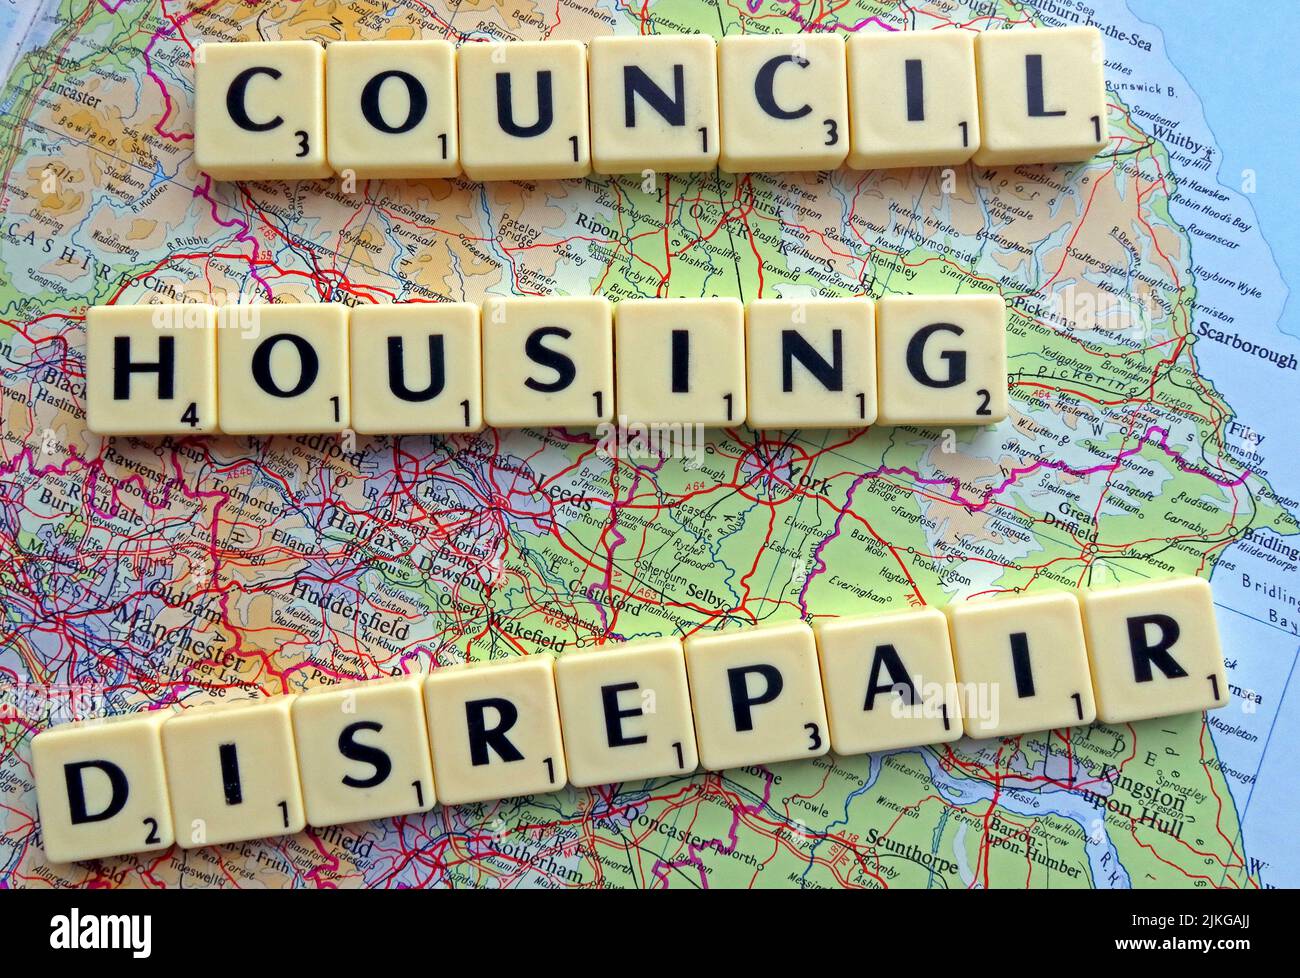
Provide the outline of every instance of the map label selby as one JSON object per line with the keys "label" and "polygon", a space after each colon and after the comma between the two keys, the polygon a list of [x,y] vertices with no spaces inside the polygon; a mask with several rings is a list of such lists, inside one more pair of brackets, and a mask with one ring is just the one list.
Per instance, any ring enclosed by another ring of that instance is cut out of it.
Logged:
{"label": "map label selby", "polygon": [[947,614],[910,611],[839,619],[811,629],[802,622],[676,638],[646,639],[553,658],[547,654],[441,668],[423,678],[379,680],[263,699],[57,725],[35,736],[32,751],[45,853],[56,864],[180,846],[186,848],[296,832],[302,828],[427,811],[436,803],[461,804],[616,780],[667,777],[750,765],[948,742],[959,737],[1012,737],[1069,723],[1122,723],[1225,706],[1228,693],[1209,583],[1199,578],[1179,578],[1106,589],[1007,596],[952,604]]}
{"label": "map label selby", "polygon": [[929,165],[1083,162],[1108,144],[1101,33],[1094,27],[1073,27],[1027,31],[913,31],[853,37],[847,44],[837,35],[731,36],[718,43],[702,34],[593,39],[589,48],[576,41],[479,42],[454,48],[446,41],[338,41],[325,52],[313,41],[208,43],[196,58],[195,156],[199,168],[218,179],[318,179],[331,172],[363,178],[419,178],[464,175],[479,181],[577,178],[591,174],[703,171],[718,165],[731,173],[833,170],[846,160],[855,169]]}

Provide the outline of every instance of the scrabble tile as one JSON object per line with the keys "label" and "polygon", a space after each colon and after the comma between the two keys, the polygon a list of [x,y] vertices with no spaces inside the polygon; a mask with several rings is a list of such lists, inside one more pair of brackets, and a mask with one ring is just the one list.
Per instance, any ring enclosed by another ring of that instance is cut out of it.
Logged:
{"label": "scrabble tile", "polygon": [[1209,581],[1188,577],[1085,591],[1080,594],[1098,718],[1107,723],[1120,723],[1218,708],[1228,704],[1228,687]]}
{"label": "scrabble tile", "polygon": [[228,434],[295,434],[340,432],[350,425],[347,310],[342,304],[229,304],[218,311],[218,349],[219,429]]}
{"label": "scrabble tile", "polygon": [[482,368],[479,308],[476,304],[448,302],[358,306],[352,309],[349,322],[351,422],[354,429],[363,434],[464,433],[482,429]]}
{"label": "scrabble tile", "polygon": [[962,30],[924,30],[854,34],[847,42],[851,127],[850,168],[865,169],[966,164],[981,142],[973,34]]}
{"label": "scrabble tile", "polygon": [[820,756],[829,750],[826,717],[813,632],[804,622],[794,622],[722,632],[697,633],[684,641],[701,765],[710,771]]}
{"label": "scrabble tile", "polygon": [[315,179],[331,175],[326,153],[324,50],[314,41],[202,43],[195,56],[195,161],[198,168],[218,180],[274,180]]}
{"label": "scrabble tile", "polygon": [[321,826],[384,818],[430,810],[435,804],[434,780],[422,694],[423,675],[415,675],[319,687],[297,697],[291,710],[307,824]]}
{"label": "scrabble tile", "polygon": [[162,743],[178,845],[189,848],[290,834],[304,829],[305,821],[291,717],[294,694],[191,707],[168,718],[162,728]]}
{"label": "scrabble tile", "polygon": [[849,146],[849,115],[844,41],[833,34],[794,34],[789,35],[725,37],[718,45],[721,139],[719,166],[729,172],[780,172],[836,169],[845,159]]}
{"label": "scrabble tile", "polygon": [[877,414],[875,317],[873,303],[868,299],[831,299],[775,300],[753,300],[746,309],[748,424],[757,429],[813,427],[863,427],[874,423]]}
{"label": "scrabble tile", "polygon": [[847,755],[950,742],[962,736],[963,728],[946,617],[939,609],[924,609],[818,621],[815,628],[832,748],[838,754]]}
{"label": "scrabble tile", "polygon": [[100,435],[182,435],[211,433],[217,429],[216,310],[212,305],[184,304],[176,305],[92,306],[86,314],[86,414],[88,429]]}
{"label": "scrabble tile", "polygon": [[1107,145],[1108,100],[1103,75],[1104,56],[1101,32],[1091,26],[1054,29],[982,31],[975,40],[981,118],[983,129],[982,142],[973,159],[980,166],[1032,163],[1074,162],[1090,159]]}
{"label": "scrabble tile", "polygon": [[489,425],[506,428],[529,426],[594,426],[614,418],[614,361],[612,315],[609,301],[600,297],[489,299],[483,308],[484,396],[484,415]]}
{"label": "scrabble tile", "polygon": [[1004,301],[998,296],[962,295],[958,296],[888,296],[877,302],[878,423],[884,425],[985,425],[1002,421],[1007,415],[1006,316]]}
{"label": "scrabble tile", "polygon": [[693,773],[698,762],[683,648],[676,638],[645,639],[566,655],[556,663],[556,681],[569,783],[581,787]]}
{"label": "scrabble tile", "polygon": [[467,177],[476,181],[580,178],[591,172],[587,108],[587,71],[584,45],[575,41],[465,43],[458,49],[459,109],[462,166]]}
{"label": "scrabble tile", "polygon": [[160,731],[169,711],[160,710],[109,718],[56,725],[37,735],[32,742],[32,767],[37,790],[41,840],[46,858],[50,863],[65,863],[168,848],[174,841],[172,813],[165,777]]}
{"label": "scrabble tile", "polygon": [[601,174],[713,170],[719,157],[719,116],[716,43],[706,35],[664,35],[652,37],[596,37],[590,42],[589,59],[593,166]]}
{"label": "scrabble tile", "polygon": [[1071,592],[1052,592],[954,603],[947,606],[957,674],[964,693],[963,711],[965,732],[970,737],[985,738],[1016,735],[1092,723],[1096,714],[1078,601]]}
{"label": "scrabble tile", "polygon": [[456,97],[455,47],[444,39],[415,41],[355,41],[330,43],[326,56],[328,159],[336,174],[351,171],[359,178],[428,178],[454,176],[460,171]]}
{"label": "scrabble tile", "polygon": [[636,423],[697,423],[722,426],[741,424],[746,416],[744,307],[737,299],[727,298],[641,299],[620,301],[615,308],[619,414]]}
{"label": "scrabble tile", "polygon": [[555,690],[553,658],[543,653],[487,663],[440,668],[425,680],[425,700],[439,801],[446,806],[556,791],[565,785],[566,773],[562,735]]}

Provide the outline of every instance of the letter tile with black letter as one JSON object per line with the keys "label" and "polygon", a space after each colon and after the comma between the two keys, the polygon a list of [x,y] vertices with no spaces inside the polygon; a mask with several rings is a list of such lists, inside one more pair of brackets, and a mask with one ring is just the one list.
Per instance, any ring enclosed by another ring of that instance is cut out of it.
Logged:
{"label": "letter tile with black letter", "polygon": [[391,817],[432,809],[436,800],[422,689],[424,676],[414,675],[318,687],[300,695],[291,707],[307,823],[320,826]]}
{"label": "letter tile with black letter", "polygon": [[194,152],[197,168],[218,180],[288,180],[324,178],[332,173],[327,158],[325,118],[325,53],[316,41],[299,41],[208,43],[200,45],[195,56]]}
{"label": "letter tile with black letter", "polygon": [[171,711],[159,710],[136,714],[55,725],[37,735],[32,742],[32,759],[44,853],[52,864],[79,861],[168,848],[174,843],[173,821],[159,731]]}
{"label": "letter tile with black letter", "polygon": [[554,680],[554,660],[550,655],[540,653],[498,661],[446,667],[433,671],[425,681],[425,701],[439,802],[446,806],[556,791],[565,785],[567,775]]}
{"label": "letter tile with black letter", "polygon": [[266,698],[198,705],[171,715],[163,725],[162,743],[178,844],[184,849],[296,833],[306,825],[291,717],[294,694]]}
{"label": "letter tile with black letter", "polygon": [[216,308],[195,303],[129,306],[94,306],[86,311],[86,416],[88,429],[100,435],[184,435],[216,432],[218,421],[216,325]]}
{"label": "letter tile with black letter", "polygon": [[1081,597],[1093,686],[1096,695],[1098,719],[1107,723],[1120,723],[1220,708],[1228,704],[1229,692],[1209,582],[1196,576],[1082,591]]}
{"label": "letter tile with black letter", "polygon": [[831,749],[813,631],[801,621],[726,632],[697,633],[684,641],[701,765],[710,771],[814,757]]}
{"label": "letter tile with black letter", "polygon": [[220,430],[228,434],[298,434],[339,432],[350,425],[347,310],[342,304],[231,304],[220,308],[218,322],[218,374]]}
{"label": "letter tile with black letter", "polygon": [[910,296],[890,295],[877,301],[877,354],[879,393],[878,423],[884,425],[986,425],[1004,420],[1007,413],[1006,308],[1000,295]]}
{"label": "letter tile with black letter", "polygon": [[582,787],[693,773],[698,762],[684,655],[681,643],[675,637],[638,640],[565,655],[556,664],[556,681],[570,784]]}

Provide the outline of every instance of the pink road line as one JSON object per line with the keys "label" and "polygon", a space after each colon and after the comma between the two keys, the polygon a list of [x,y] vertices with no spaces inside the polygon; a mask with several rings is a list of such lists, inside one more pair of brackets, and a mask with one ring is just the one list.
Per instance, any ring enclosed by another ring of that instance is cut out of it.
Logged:
{"label": "pink road line", "polygon": [[[824,27],[818,26],[812,29],[819,30],[844,30],[850,32],[857,32],[870,25],[874,25],[889,31],[895,31],[900,30],[883,21],[877,16],[871,16],[852,26],[848,26],[837,22]],[[801,0],[789,0],[791,9],[783,14],[804,29],[809,29],[810,25],[800,17]],[[764,0],[746,0],[746,6],[750,14],[757,14]]]}
{"label": "pink road line", "polygon": [[265,292],[268,299],[273,299],[273,291],[269,283],[257,271],[257,264],[260,252],[260,245],[251,233],[251,224],[236,217],[228,221],[220,219],[217,212],[218,202],[210,195],[213,181],[210,175],[204,174],[205,181],[193,189],[193,196],[207,201],[210,205],[210,216],[219,225],[228,228],[239,228],[235,238],[236,242],[246,242],[251,245],[252,253],[248,260],[250,277],[258,283]]}
{"label": "pink road line", "polygon": [[688,842],[689,856],[682,860],[667,861],[659,860],[652,869],[652,875],[661,883],[663,888],[669,888],[667,871],[688,866],[694,866],[699,873],[701,888],[709,889],[706,869],[699,857],[700,853],[707,849],[712,849],[726,856],[735,852],[738,846],[738,832],[741,814],[759,815],[770,802],[774,780],[770,772],[766,772],[762,800],[754,806],[740,805],[733,810],[731,823],[727,833],[727,844],[723,844],[722,840],[718,839],[703,843]]}

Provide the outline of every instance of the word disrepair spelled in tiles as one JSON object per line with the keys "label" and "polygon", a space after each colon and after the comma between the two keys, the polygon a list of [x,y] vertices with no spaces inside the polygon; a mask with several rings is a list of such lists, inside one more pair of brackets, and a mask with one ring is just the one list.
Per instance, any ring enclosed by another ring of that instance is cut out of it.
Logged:
{"label": "word disrepair spelled in tiles", "polygon": [[346,41],[322,48],[312,40],[202,44],[196,55],[195,154],[198,167],[218,179],[316,179],[335,173],[363,178],[436,178],[463,174],[477,181],[576,178],[589,174],[706,171],[718,166],[730,172],[831,170],[844,163],[858,169],[933,165],[1047,163],[1089,160],[1108,143],[1101,32],[1084,27],[973,33],[957,30],[860,33],[846,42],[831,34],[713,38],[701,35],[597,38],[588,45],[575,41],[469,43],[457,48],[445,41]]}
{"label": "word disrepair spelled in tiles", "polygon": [[751,301],[747,308],[735,299],[644,299],[612,304],[601,297],[492,299],[482,309],[467,303],[415,303],[349,308],[336,304],[94,306],[87,312],[87,423],[92,431],[103,435],[296,434],[356,431],[363,434],[462,433],[493,427],[602,425],[619,418],[641,424],[750,425],[755,428],[862,427],[873,424],[980,425],[1007,417],[1006,307],[997,295]]}
{"label": "word disrepair spelled in tiles", "polygon": [[1229,696],[1209,585],[1196,577],[1112,588],[981,599],[948,606],[818,622],[812,629],[801,621],[676,638],[645,639],[554,657],[544,654],[441,668],[429,674],[328,686],[297,694],[55,726],[34,738],[33,759],[45,852],[56,863],[180,846],[186,848],[296,832],[307,824],[322,826],[428,811],[436,804],[461,804],[589,786],[661,778],[819,756],[831,751],[847,755],[949,742],[961,737],[1005,737],[1095,721],[1122,723],[1224,706]]}

